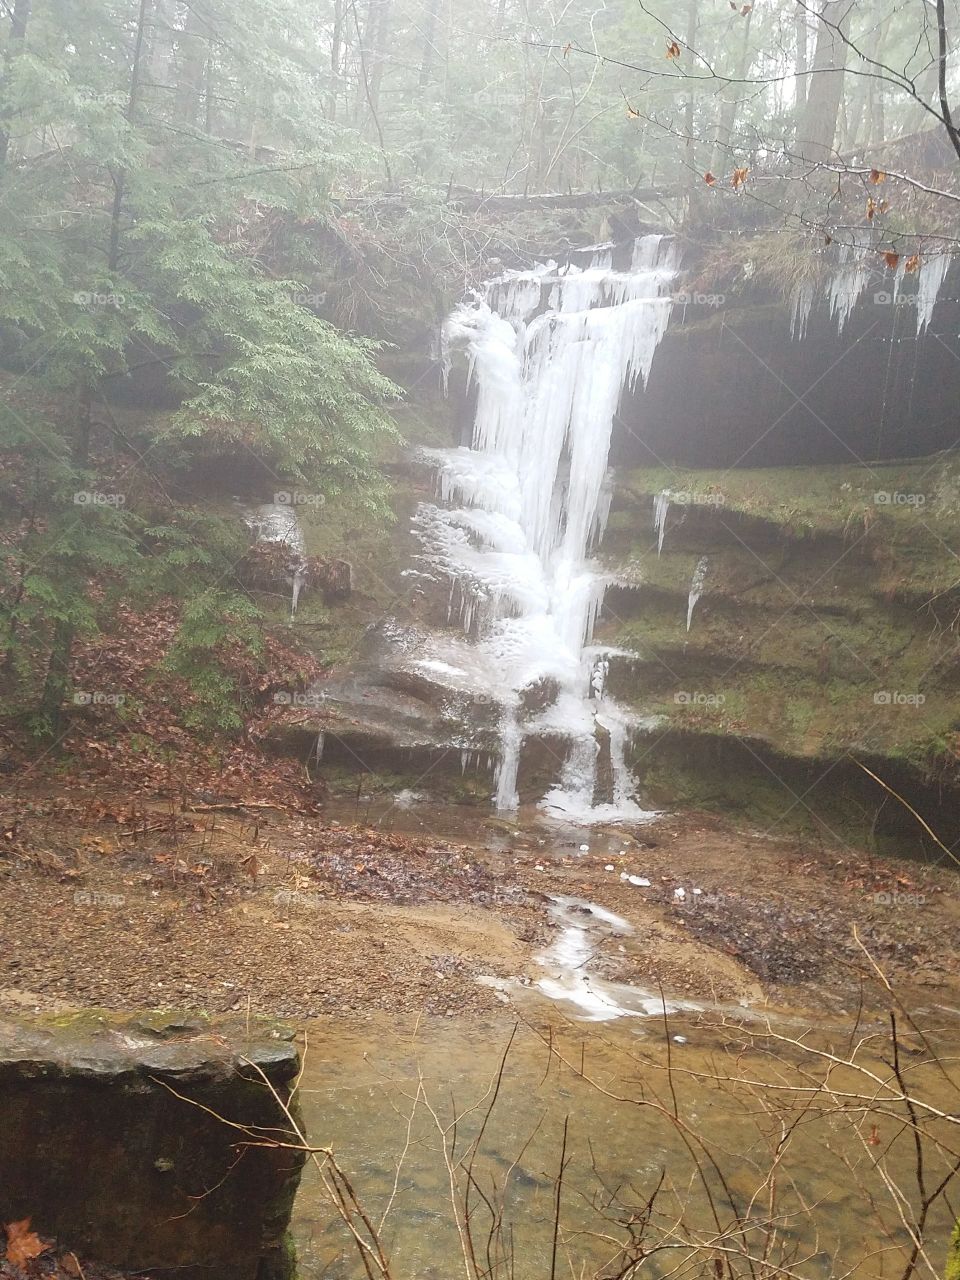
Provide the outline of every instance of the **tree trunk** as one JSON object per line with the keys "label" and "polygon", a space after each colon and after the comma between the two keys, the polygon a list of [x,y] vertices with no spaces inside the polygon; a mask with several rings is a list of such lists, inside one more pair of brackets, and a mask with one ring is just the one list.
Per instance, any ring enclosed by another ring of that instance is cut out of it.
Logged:
{"label": "tree trunk", "polygon": [[187,11],[184,28],[179,39],[180,55],[175,100],[175,113],[181,121],[196,125],[200,118],[200,104],[204,86],[206,61],[208,56],[209,27],[194,1]]}
{"label": "tree trunk", "polygon": [[367,23],[365,29],[365,39],[368,39],[368,74],[369,78],[368,103],[372,114],[379,120],[380,96],[390,29],[390,0],[370,0]]}
{"label": "tree trunk", "polygon": [[334,0],[333,24],[331,36],[330,66],[331,86],[328,101],[328,114],[331,120],[335,122],[337,115],[339,90],[341,81],[344,40],[345,0]]}
{"label": "tree trunk", "polygon": [[[68,617],[58,619],[54,627],[44,684],[38,710],[52,737],[58,735],[62,728],[64,703],[69,680],[70,666],[76,630],[74,621]],[[78,479],[89,462],[91,428],[91,399],[86,391],[81,398],[78,431],[71,454],[72,467]],[[73,520],[72,512],[67,518]]]}
{"label": "tree trunk", "polygon": [[433,81],[433,70],[436,52],[436,40],[439,12],[440,0],[427,0],[421,61],[418,80],[420,90],[425,88]]}
{"label": "tree trunk", "polygon": [[960,159],[960,130],[955,123],[949,98],[948,74],[949,42],[946,17],[945,0],[936,0],[936,8],[938,32],[938,96],[941,118],[949,140]]}
{"label": "tree trunk", "polygon": [[[5,53],[2,78],[6,81],[11,63],[24,44],[31,10],[31,0],[15,0],[12,13],[9,43]],[[9,148],[8,113],[4,113],[4,117],[0,122],[0,168],[6,164]]]}
{"label": "tree trunk", "polygon": [[144,78],[152,85],[162,86],[168,84],[171,71],[173,23],[171,9],[171,0],[154,0],[152,20],[146,43],[146,52],[144,62]]}
{"label": "tree trunk", "polygon": [[[739,103],[738,97],[732,96],[722,104],[720,120],[714,142],[711,169],[722,172],[725,167],[725,158],[731,148]],[[731,77],[735,83],[727,86],[728,92],[734,94],[743,90],[743,85],[748,76],[750,65],[750,49],[749,40],[753,9],[744,16],[744,28],[739,53]]]}
{"label": "tree trunk", "polygon": [[[130,78],[125,116],[128,122],[132,121],[138,104],[141,82],[141,72],[146,26],[146,17],[152,0],[140,0],[137,31]],[[122,169],[113,174],[114,192],[111,215],[108,254],[108,263],[111,273],[116,271],[119,261],[121,216],[125,189],[125,173]]]}
{"label": "tree trunk", "polygon": [[822,162],[835,157],[835,141],[844,85],[844,74],[849,46],[846,37],[854,0],[824,0],[806,103],[799,122],[796,150],[808,162]]}
{"label": "tree trunk", "polygon": [[886,37],[889,26],[889,18],[877,23],[864,42],[862,49],[865,59],[862,68],[865,74],[857,77],[847,110],[841,148],[844,154],[853,149],[884,140],[882,133],[875,133],[876,117],[878,105],[882,122],[882,81],[872,73],[874,63],[882,62]]}
{"label": "tree trunk", "polygon": [[[686,170],[685,174],[681,171],[678,180],[690,184],[692,194],[700,190],[698,159],[694,134],[696,93],[693,86],[686,96],[684,111],[684,127],[685,141],[682,168]],[[686,48],[689,53],[696,48],[699,22],[699,0],[688,0],[687,7]]]}
{"label": "tree trunk", "polygon": [[795,49],[796,119],[800,119],[805,108],[807,93],[808,51],[808,37],[807,12],[800,0],[795,0],[796,6],[794,17]]}

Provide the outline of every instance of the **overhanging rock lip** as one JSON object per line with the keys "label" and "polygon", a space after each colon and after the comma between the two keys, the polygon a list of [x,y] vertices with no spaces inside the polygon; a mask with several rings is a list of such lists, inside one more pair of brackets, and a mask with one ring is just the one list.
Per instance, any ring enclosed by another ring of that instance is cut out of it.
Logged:
{"label": "overhanging rock lip", "polygon": [[289,1081],[299,1069],[299,1055],[292,1028],[278,1022],[257,1018],[248,1025],[243,1020],[152,1012],[137,1014],[94,1009],[68,1015],[5,1016],[0,1021],[0,1083],[44,1079],[136,1084],[140,1082],[195,1083],[226,1080],[239,1075],[262,1081],[260,1070],[274,1086]]}

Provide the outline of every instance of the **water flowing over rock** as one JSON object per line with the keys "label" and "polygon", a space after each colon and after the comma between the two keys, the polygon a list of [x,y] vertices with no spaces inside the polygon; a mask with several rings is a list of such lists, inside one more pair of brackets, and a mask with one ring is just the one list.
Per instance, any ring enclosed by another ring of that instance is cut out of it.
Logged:
{"label": "water flowing over rock", "polygon": [[291,589],[291,620],[295,617],[306,576],[306,555],[304,534],[295,508],[290,505],[275,502],[263,504],[247,513],[244,520],[260,544],[281,549],[283,554],[285,575]]}
{"label": "water flowing over rock", "polygon": [[[645,381],[669,319],[678,254],[672,239],[650,235],[636,241],[628,270],[614,270],[610,248],[598,247],[586,268],[548,263],[494,280],[455,310],[444,326],[446,350],[466,349],[477,400],[472,447],[423,452],[436,471],[439,504],[422,504],[414,521],[426,571],[449,586],[448,622],[465,632],[455,666],[475,672],[501,702],[496,804],[504,812],[518,807],[517,776],[522,746],[528,736],[556,736],[570,744],[560,782],[543,800],[546,808],[581,822],[648,816],[634,803],[622,745],[629,728],[623,713],[605,699],[595,677],[603,654],[589,643],[608,579],[589,556],[605,524],[609,505],[608,456],[614,422],[623,391]],[[604,800],[596,794],[601,743],[609,751],[614,795]],[[534,711],[521,694],[535,685],[556,690],[546,706]]]}

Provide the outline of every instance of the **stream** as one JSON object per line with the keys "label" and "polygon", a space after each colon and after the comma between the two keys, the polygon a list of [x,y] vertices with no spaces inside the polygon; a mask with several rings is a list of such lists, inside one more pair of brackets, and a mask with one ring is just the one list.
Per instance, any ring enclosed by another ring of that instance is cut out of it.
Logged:
{"label": "stream", "polygon": [[[503,1000],[503,1013],[402,1016],[374,1012],[362,1020],[326,1019],[306,1026],[301,1102],[312,1143],[332,1146],[372,1221],[377,1221],[394,1277],[441,1280],[466,1273],[454,1205],[462,1212],[464,1168],[476,1179],[471,1211],[477,1251],[487,1249],[491,1212],[501,1214],[502,1233],[491,1247],[495,1275],[540,1280],[553,1275],[602,1280],[624,1273],[623,1242],[632,1230],[652,1252],[631,1275],[708,1277],[702,1247],[729,1228],[732,1204],[749,1222],[745,1236],[724,1239],[724,1248],[749,1247],[751,1263],[738,1256],[732,1275],[817,1280],[901,1275],[910,1242],[889,1187],[899,1187],[916,1203],[915,1147],[895,1103],[881,1115],[872,1099],[895,1092],[888,1018],[882,1007],[845,1008],[825,989],[820,1007],[776,1007],[759,993],[732,1002],[688,997],[603,978],[603,949],[630,953],[643,925],[579,896],[551,892],[542,901],[551,936],[535,958],[540,977],[484,980]],[[912,1012],[929,1035],[927,1045],[908,1029],[897,1048],[913,1093],[949,1114],[960,1110],[956,1008],[933,1003]],[[294,1230],[303,1276],[352,1280],[365,1274],[351,1241],[308,1166],[295,1210]],[[486,841],[507,859],[522,849],[547,862],[569,849],[615,858],[618,844],[634,842],[625,832],[555,827],[531,805],[525,819]],[[464,835],[471,819],[451,806],[441,813],[414,803],[378,815],[398,829],[418,830],[427,817]],[[847,1059],[852,1048],[867,1077],[843,1064],[832,1069],[832,1094],[802,1095],[822,1069],[821,1049]],[[954,1217],[945,1202],[933,1204],[926,1233],[942,1257]],[[947,1173],[944,1152],[926,1145],[928,1185]],[[675,894],[697,895],[696,881],[680,876]],[[642,900],[649,879],[622,873]],[[953,1140],[946,1123],[926,1133]],[[557,1178],[562,1158],[565,1163],[557,1218]],[[450,1167],[459,1189],[452,1197]]]}
{"label": "stream", "polygon": [[[824,1277],[900,1274],[876,1255],[886,1242],[876,1219],[865,1211],[864,1188],[874,1195],[895,1242],[907,1240],[874,1166],[874,1136],[838,1114],[799,1127],[788,1142],[777,1180],[776,1233],[766,1232],[769,1187],[765,1181],[781,1134],[780,1122],[741,1087],[719,1086],[709,1077],[735,1070],[773,1083],[785,1070],[762,1052],[742,1051],[737,1025],[690,1012],[597,1026],[542,1021],[532,1000],[517,1031],[513,1018],[481,1020],[372,1018],[358,1026],[322,1024],[309,1029],[301,1099],[313,1142],[332,1145],[368,1211],[378,1222],[386,1211],[382,1237],[397,1277],[442,1280],[465,1272],[454,1219],[441,1128],[451,1151],[453,1115],[460,1116],[451,1163],[466,1159],[483,1127],[472,1173],[491,1203],[501,1204],[516,1276],[535,1280],[550,1275],[558,1171],[566,1126],[565,1170],[561,1193],[557,1275],[614,1276],[624,1222],[634,1221],[657,1186],[661,1186],[650,1236],[670,1244],[643,1264],[642,1276],[707,1275],[683,1240],[707,1240],[713,1231],[710,1208],[686,1136],[717,1154],[727,1187],[709,1170],[705,1179],[725,1221],[728,1194],[744,1207],[755,1197],[751,1242],[785,1267],[765,1271],[776,1276]],[[316,1172],[308,1169],[297,1203],[294,1230],[304,1276],[347,1279],[364,1275],[350,1240],[320,1192]],[[909,1187],[913,1149],[906,1136],[889,1128],[879,1136],[891,1171]],[[473,1195],[477,1249],[485,1247],[490,1217],[479,1195]],[[934,1208],[932,1238],[947,1240],[950,1215],[943,1204]],[[923,1081],[936,1095],[951,1092],[929,1066]],[[669,1119],[674,1105],[689,1129],[684,1132]],[[790,1030],[803,1023],[796,1013],[786,1020]],[[676,1226],[680,1203],[685,1205],[683,1227]],[[509,1045],[498,1093],[495,1083]]]}

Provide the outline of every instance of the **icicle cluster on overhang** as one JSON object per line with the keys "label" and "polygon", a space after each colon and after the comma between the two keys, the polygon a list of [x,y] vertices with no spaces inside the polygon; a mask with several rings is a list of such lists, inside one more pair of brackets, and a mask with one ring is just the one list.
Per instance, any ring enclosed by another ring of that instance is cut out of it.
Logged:
{"label": "icicle cluster on overhang", "polygon": [[[852,241],[839,247],[837,264],[821,293],[829,305],[830,317],[836,320],[838,334],[842,332],[852,312],[861,300],[873,277],[875,283],[874,300],[878,305],[900,305],[904,302],[903,286],[910,257],[900,254],[890,285],[889,266],[881,276],[872,277],[875,269],[882,260],[869,232],[857,232]],[[916,333],[919,338],[929,327],[940,291],[954,257],[944,250],[918,256],[916,293],[909,296],[916,308]],[[814,280],[807,279],[797,284],[790,295],[791,335],[795,340],[803,340],[820,289]]]}

